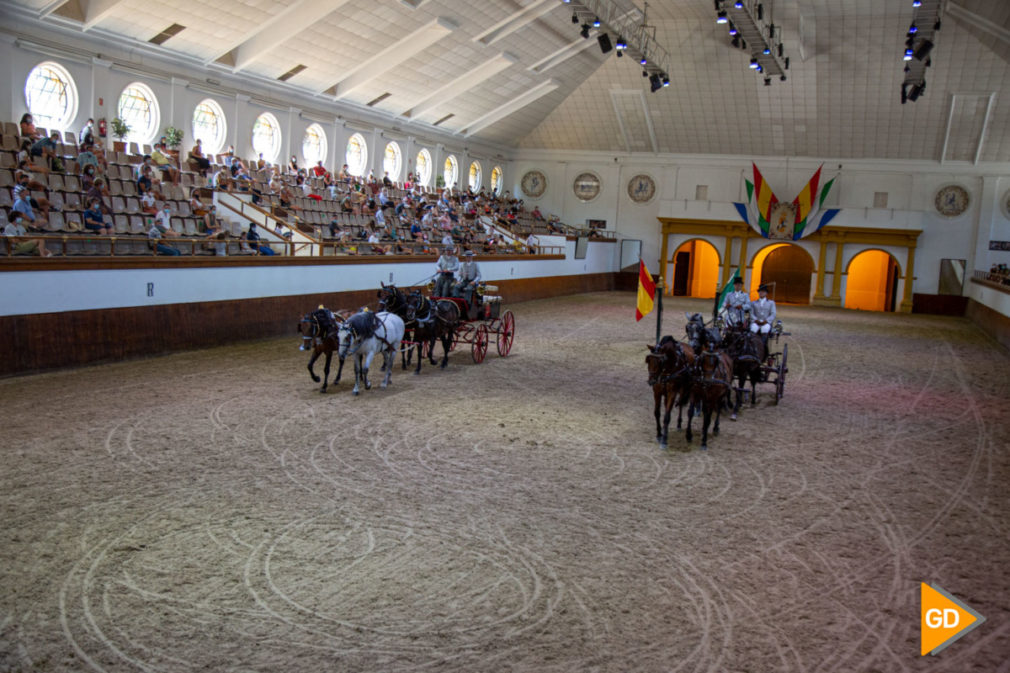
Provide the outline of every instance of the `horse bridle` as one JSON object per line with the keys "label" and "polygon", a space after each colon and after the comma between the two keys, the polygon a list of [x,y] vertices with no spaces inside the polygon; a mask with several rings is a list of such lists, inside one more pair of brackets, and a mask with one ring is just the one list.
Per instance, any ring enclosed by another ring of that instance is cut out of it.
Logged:
{"label": "horse bridle", "polygon": [[[731,384],[726,381],[715,378],[715,376],[722,365],[721,352],[706,349],[696,358],[695,367],[700,375],[698,379],[702,386],[706,386],[719,384],[728,386]],[[715,365],[712,370],[713,378],[705,378],[702,363],[712,361]]]}
{"label": "horse bridle", "polygon": [[687,362],[684,352],[680,344],[676,343],[676,352],[678,357],[673,362],[673,367],[679,362],[683,360],[684,364],[679,370],[664,372],[668,368],[668,364],[671,360],[668,353],[660,351],[653,350],[646,358],[659,358],[659,376],[657,380],[650,376],[648,385],[655,385],[658,383],[666,383],[675,379],[682,375],[690,366]]}

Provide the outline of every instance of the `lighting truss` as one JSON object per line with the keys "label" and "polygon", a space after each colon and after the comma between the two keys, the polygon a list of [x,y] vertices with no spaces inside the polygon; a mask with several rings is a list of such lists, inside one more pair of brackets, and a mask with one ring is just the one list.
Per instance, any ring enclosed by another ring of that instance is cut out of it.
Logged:
{"label": "lighting truss", "polygon": [[925,91],[926,86],[925,75],[926,68],[931,65],[931,53],[936,40],[936,34],[940,28],[941,0],[921,0],[921,3],[913,4],[913,20],[909,27],[903,49],[904,75],[901,91],[901,103],[904,104],[908,101],[916,101]]}
{"label": "lighting truss", "polygon": [[765,21],[765,10],[764,3],[758,0],[714,0],[715,9],[718,17],[728,18],[728,27],[736,45],[742,39],[751,57],[751,68],[765,76],[767,85],[770,77],[777,77],[784,82],[790,59],[784,55],[781,39],[781,26]]}
{"label": "lighting truss", "polygon": [[669,53],[656,39],[656,28],[646,23],[647,18],[646,13],[635,10],[629,12],[620,8],[613,0],[563,0],[564,4],[570,6],[574,12],[585,18],[581,20],[590,23],[598,19],[600,23],[600,30],[610,33],[615,39],[615,46],[621,41],[627,46],[623,48],[618,47],[618,53],[623,53],[635,59],[649,76],[657,74],[668,83],[669,65],[671,61]]}

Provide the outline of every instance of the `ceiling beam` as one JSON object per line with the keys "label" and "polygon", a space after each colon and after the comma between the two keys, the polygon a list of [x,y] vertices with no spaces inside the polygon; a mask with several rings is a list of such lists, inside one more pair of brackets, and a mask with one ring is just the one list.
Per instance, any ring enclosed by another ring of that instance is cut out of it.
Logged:
{"label": "ceiling beam", "polygon": [[350,92],[411,58],[458,28],[456,23],[446,17],[438,17],[378,52],[352,69],[339,81],[331,87],[318,91],[322,94],[330,94],[337,100],[346,97]]}
{"label": "ceiling beam", "polygon": [[480,131],[521,109],[559,88],[562,83],[558,80],[552,78],[541,83],[501,106],[492,110],[468,124],[460,132],[467,137],[473,136]]}
{"label": "ceiling beam", "polygon": [[598,46],[598,42],[595,38],[599,31],[592,29],[589,40],[579,38],[565,45],[533,64],[529,66],[528,70],[538,73],[542,73],[564,62],[585,50],[591,47]]}
{"label": "ceiling beam", "polygon": [[[79,0],[79,6],[83,15],[82,22],[82,30],[86,31],[92,28],[103,19],[107,17],[116,7],[124,2],[124,0]],[[59,11],[65,9],[76,0],[71,0],[68,2],[55,5],[49,5],[43,10],[46,14]]]}
{"label": "ceiling beam", "polygon": [[947,12],[950,16],[963,22],[968,25],[979,29],[999,39],[1005,43],[1010,44],[1010,31],[967,9],[956,2],[952,1],[947,5]]}
{"label": "ceiling beam", "polygon": [[473,38],[475,42],[479,42],[487,46],[492,44],[508,36],[559,6],[558,0],[535,0],[532,4],[503,19],[487,30]]}
{"label": "ceiling beam", "polygon": [[207,65],[216,62],[229,66],[235,72],[241,71],[256,61],[268,55],[271,50],[311,27],[348,2],[350,0],[298,0],[274,16],[268,18],[216,56],[206,61]]}
{"label": "ceiling beam", "polygon": [[476,66],[467,72],[426,95],[425,98],[414,104],[408,109],[400,113],[401,117],[414,118],[441,103],[449,101],[489,79],[518,62],[518,58],[507,52],[502,52],[496,56]]}

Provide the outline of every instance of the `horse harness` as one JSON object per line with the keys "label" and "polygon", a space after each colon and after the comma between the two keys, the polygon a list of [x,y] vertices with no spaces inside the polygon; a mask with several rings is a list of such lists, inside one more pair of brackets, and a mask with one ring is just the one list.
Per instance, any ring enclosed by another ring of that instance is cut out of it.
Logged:
{"label": "horse harness", "polygon": [[[695,378],[695,382],[699,384],[704,388],[715,385],[723,385],[731,388],[731,383],[723,379],[715,378],[723,367],[722,352],[706,349],[697,356],[694,366],[698,374]],[[715,361],[716,365],[713,369],[713,378],[707,378],[704,376],[703,361]]]}

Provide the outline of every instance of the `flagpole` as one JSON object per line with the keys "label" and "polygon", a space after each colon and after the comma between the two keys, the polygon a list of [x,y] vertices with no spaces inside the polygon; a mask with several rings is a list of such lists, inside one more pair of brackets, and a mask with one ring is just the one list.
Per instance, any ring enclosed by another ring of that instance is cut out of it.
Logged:
{"label": "flagpole", "polygon": [[664,285],[662,276],[661,275],[656,285],[657,303],[656,346],[658,347],[660,341],[661,335],[662,307],[662,300]]}

